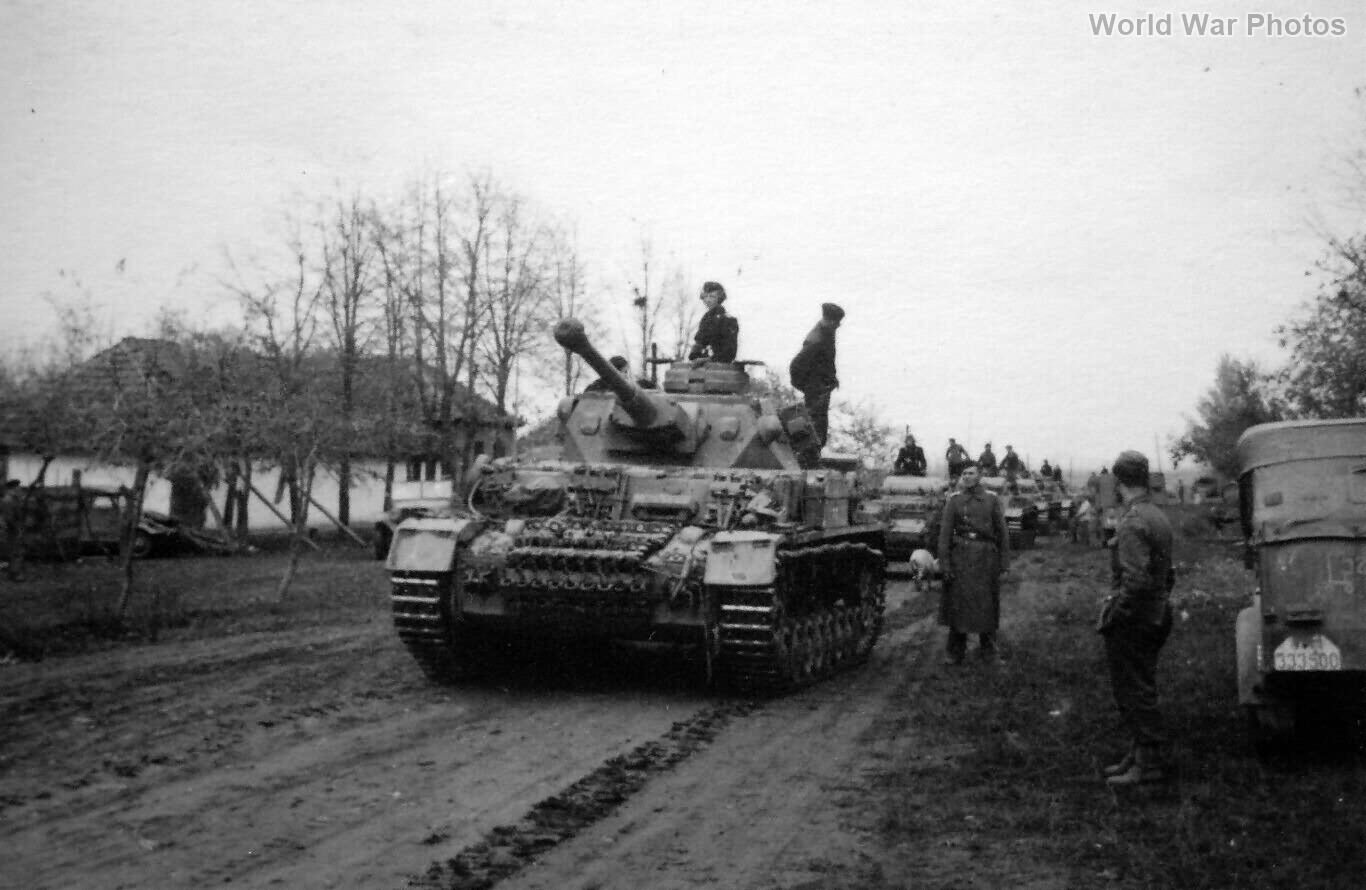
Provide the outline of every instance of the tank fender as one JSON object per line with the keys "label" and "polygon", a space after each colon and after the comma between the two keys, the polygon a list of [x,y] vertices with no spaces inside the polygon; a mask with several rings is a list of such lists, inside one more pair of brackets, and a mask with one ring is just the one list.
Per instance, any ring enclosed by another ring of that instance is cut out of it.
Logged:
{"label": "tank fender", "polygon": [[1258,705],[1263,703],[1263,697],[1260,693],[1264,677],[1260,662],[1260,654],[1263,620],[1261,612],[1260,596],[1254,596],[1252,605],[1240,611],[1237,616],[1235,633],[1238,683],[1238,700],[1241,705]]}
{"label": "tank fender", "polygon": [[485,526],[482,520],[466,517],[442,518],[412,517],[404,520],[395,530],[393,542],[389,550],[386,566],[390,571],[450,571],[453,566],[456,547],[473,539]]}
{"label": "tank fender", "polygon": [[782,536],[760,531],[720,531],[712,538],[703,581],[709,585],[744,586],[762,586],[775,583],[777,562],[777,545]]}

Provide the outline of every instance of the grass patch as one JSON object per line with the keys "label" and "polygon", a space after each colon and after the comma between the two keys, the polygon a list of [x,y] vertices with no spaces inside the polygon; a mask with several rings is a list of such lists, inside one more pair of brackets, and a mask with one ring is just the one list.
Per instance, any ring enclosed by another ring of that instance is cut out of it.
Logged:
{"label": "grass patch", "polygon": [[1180,776],[1168,784],[1112,791],[1101,780],[1100,767],[1120,756],[1127,742],[1112,700],[1100,640],[1091,627],[1109,575],[1104,552],[1062,547],[1030,557],[1038,566],[1021,565],[1023,581],[1006,595],[1004,636],[1011,661],[1001,667],[927,668],[915,697],[911,732],[883,782],[887,789],[879,825],[890,847],[901,852],[911,876],[935,883],[954,851],[970,851],[958,873],[1001,876],[1018,872],[1021,850],[1052,874],[1067,873],[1066,887],[1257,888],[1366,887],[1366,808],[1359,806],[1366,784],[1360,722],[1340,713],[1323,721],[1321,743],[1273,764],[1259,761],[1251,750],[1236,697],[1233,626],[1251,591],[1239,551],[1220,541],[1185,540],[1177,550],[1181,579],[1176,598],[1177,625],[1159,666],[1159,686]]}
{"label": "grass patch", "polygon": [[233,556],[182,556],[140,561],[135,564],[134,591],[124,617],[115,615],[123,578],[115,560],[97,557],[71,562],[33,562],[26,565],[25,580],[0,587],[0,658],[31,660],[98,650],[118,645],[196,638],[356,621],[359,615],[387,616],[387,582],[382,563],[373,559],[370,550],[339,542],[323,542],[321,551],[305,553],[291,587],[283,599],[276,594],[289,555],[276,547]]}

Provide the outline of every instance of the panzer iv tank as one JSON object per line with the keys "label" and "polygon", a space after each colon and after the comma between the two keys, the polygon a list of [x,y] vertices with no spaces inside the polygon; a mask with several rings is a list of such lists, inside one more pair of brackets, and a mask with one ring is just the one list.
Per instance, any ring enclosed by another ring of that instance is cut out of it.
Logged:
{"label": "panzer iv tank", "polygon": [[555,339],[597,371],[605,388],[564,399],[557,409],[565,432],[562,458],[554,461],[500,460],[473,471],[463,506],[450,517],[415,517],[398,525],[388,554],[393,618],[399,637],[429,677],[445,681],[486,666],[536,639],[593,647],[613,640],[674,644],[695,654],[708,683],[722,681],[742,691],[776,693],[802,686],[867,658],[882,629],[885,569],[883,525],[855,522],[849,475],[802,458],[815,443],[803,410],[779,412],[770,400],[751,394],[744,363],[674,362],[664,376],[662,392],[622,377],[590,344],[581,323],[567,318],[555,326]]}

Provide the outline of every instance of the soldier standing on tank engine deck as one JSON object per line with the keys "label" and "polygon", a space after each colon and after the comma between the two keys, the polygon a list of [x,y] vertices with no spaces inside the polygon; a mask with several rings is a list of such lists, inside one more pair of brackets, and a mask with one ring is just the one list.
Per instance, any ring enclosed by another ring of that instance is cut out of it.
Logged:
{"label": "soldier standing on tank engine deck", "polygon": [[983,451],[978,459],[979,470],[982,476],[993,477],[997,476],[997,460],[991,446],[991,442],[986,442]]}
{"label": "soldier standing on tank engine deck", "polygon": [[688,355],[689,360],[703,359],[715,362],[734,362],[737,353],[739,321],[726,313],[723,304],[727,298],[723,285],[709,280],[702,287],[699,297],[707,308],[698,325],[693,346]]}
{"label": "soldier standing on tank engine deck", "polygon": [[949,475],[951,482],[956,482],[964,466],[971,461],[965,448],[956,442],[955,438],[951,437],[945,455]]}
{"label": "soldier standing on tank engine deck", "polygon": [[959,489],[946,502],[940,527],[938,552],[943,576],[943,588],[940,602],[939,623],[949,627],[945,665],[959,665],[965,658],[968,634],[979,633],[979,653],[985,661],[996,660],[996,633],[999,626],[1001,577],[1009,568],[1008,529],[1000,499],[980,485],[980,470],[970,459],[962,468]]}
{"label": "soldier standing on tank engine deck", "polygon": [[1124,758],[1104,771],[1111,786],[1123,786],[1159,781],[1168,777],[1165,759],[1167,738],[1158,704],[1156,673],[1158,656],[1170,633],[1173,621],[1169,598],[1174,582],[1171,525],[1161,510],[1152,503],[1148,482],[1148,461],[1140,452],[1126,450],[1115,460],[1113,474],[1126,509],[1115,534],[1112,553],[1113,593],[1106,599],[1097,626],[1104,639],[1113,692],[1120,714],[1132,734],[1131,746]]}
{"label": "soldier standing on tank engine deck", "polygon": [[927,461],[923,449],[917,444],[914,435],[907,434],[904,445],[900,448],[893,466],[893,475],[906,475],[920,477],[925,477],[927,469]]}
{"label": "soldier standing on tank engine deck", "polygon": [[817,439],[822,447],[827,441],[829,406],[832,391],[840,386],[836,371],[836,333],[845,314],[840,306],[829,302],[821,304],[822,318],[805,338],[800,350],[790,363],[789,369],[791,385],[803,394],[805,404]]}
{"label": "soldier standing on tank engine deck", "polygon": [[1014,484],[1018,474],[1023,468],[1023,464],[1017,453],[1013,449],[1013,445],[1007,444],[1006,449],[1006,453],[1002,458],[1000,464],[1000,469],[1005,475],[1008,484]]}

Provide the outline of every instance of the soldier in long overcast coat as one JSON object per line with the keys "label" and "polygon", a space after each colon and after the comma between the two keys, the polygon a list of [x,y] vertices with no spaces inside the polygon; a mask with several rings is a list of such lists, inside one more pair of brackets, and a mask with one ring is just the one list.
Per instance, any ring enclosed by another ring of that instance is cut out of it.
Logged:
{"label": "soldier in long overcast coat", "polygon": [[980,472],[975,462],[969,460],[962,468],[959,490],[950,496],[945,506],[939,532],[939,555],[943,577],[939,622],[949,628],[945,664],[961,664],[966,652],[968,634],[979,634],[980,655],[989,661],[996,658],[996,633],[999,627],[1001,577],[1009,567],[1009,540],[1003,505],[998,497],[980,486]]}

